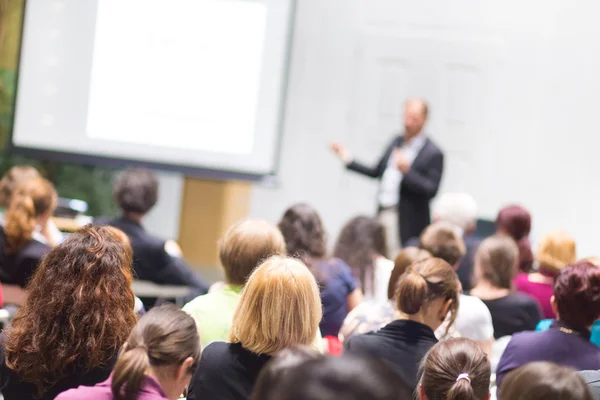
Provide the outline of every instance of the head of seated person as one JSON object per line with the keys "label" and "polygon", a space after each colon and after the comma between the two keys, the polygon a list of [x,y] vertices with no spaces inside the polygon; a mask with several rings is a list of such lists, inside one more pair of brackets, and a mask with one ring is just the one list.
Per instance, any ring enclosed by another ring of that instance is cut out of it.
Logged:
{"label": "head of seated person", "polygon": [[433,346],[423,360],[420,367],[420,383],[418,391],[420,400],[461,400],[465,399],[480,400],[487,400],[490,396],[490,389],[491,367],[490,362],[486,354],[476,342],[465,338],[444,340]]}
{"label": "head of seated person", "polygon": [[517,243],[519,251],[519,255],[518,270],[524,272],[528,272],[532,269],[534,258],[529,239],[529,235],[531,231],[532,221],[531,215],[529,211],[522,207],[517,205],[512,205],[503,208],[499,211],[496,221],[496,232],[501,235],[505,235],[510,237]]}
{"label": "head of seated person", "polygon": [[600,293],[598,289],[600,286],[600,268],[587,261],[581,261],[561,270],[554,281],[553,289],[554,295],[551,300],[552,307],[557,315],[557,319],[565,324],[569,327],[576,330],[585,330],[589,331],[594,322],[600,317]]}
{"label": "head of seated person", "polygon": [[558,274],[558,272],[567,266],[573,264],[577,259],[576,244],[574,239],[569,235],[563,232],[557,231],[555,232],[550,232],[543,236],[538,246],[538,250],[535,257],[538,264],[538,271],[545,276],[554,277]]}
{"label": "head of seated person", "polygon": [[[386,260],[388,251],[387,249],[385,228],[381,222],[376,218],[364,216],[359,216],[352,219],[345,224],[341,231],[334,250],[334,256],[346,262],[351,269],[354,277],[359,282],[364,293],[369,296],[376,296],[375,291],[378,285],[375,281],[375,267],[380,259]],[[386,262],[391,264],[391,260]]]}
{"label": "head of seated person", "polygon": [[475,279],[478,283],[471,292],[482,298],[488,298],[487,294],[492,290],[498,289],[508,291],[512,290],[512,283],[516,273],[516,265],[518,261],[518,248],[512,239],[506,236],[498,235],[494,235],[484,240],[481,244],[476,254]]}
{"label": "head of seated person", "polygon": [[155,205],[158,200],[158,179],[151,170],[139,168],[132,168],[123,172],[119,177],[113,189],[113,195],[117,204],[121,210],[124,217],[140,223],[143,216],[147,214]]}
{"label": "head of seated person", "polygon": [[307,361],[292,369],[280,380],[270,387],[258,400],[326,400],[333,399],[356,400],[398,400],[404,388],[398,376],[381,360],[345,355],[341,357],[326,357]]}
{"label": "head of seated person", "polygon": [[500,388],[503,399],[512,400],[546,400],[551,399],[590,400],[594,399],[584,380],[573,369],[547,362],[533,362],[516,369],[509,373],[502,383]]}
{"label": "head of seated person", "polygon": [[134,296],[131,288],[132,274],[131,268],[132,256],[130,248],[108,227],[88,225],[68,236],[66,240],[47,254],[28,285],[29,296],[14,318],[3,342],[5,355],[3,367],[0,371],[0,380],[7,382],[1,390],[7,398],[17,393],[29,399],[35,395],[53,399],[61,391],[78,386],[83,383],[94,384],[105,380],[109,375],[119,350],[126,340],[137,320],[133,312]]}
{"label": "head of seated person", "polygon": [[18,186],[27,180],[40,177],[39,171],[31,166],[23,165],[21,166],[15,166],[9,169],[7,173],[2,178],[0,181],[0,208],[9,208],[12,197]]}
{"label": "head of seated person", "polygon": [[451,223],[445,222],[437,222],[427,227],[420,236],[420,247],[428,252],[434,257],[442,259],[455,268],[458,268],[459,262],[466,252],[465,244],[459,229]]}
{"label": "head of seated person", "polygon": [[283,350],[275,355],[265,366],[261,371],[258,378],[252,394],[252,400],[267,400],[271,389],[282,379],[296,367],[307,361],[321,358],[323,356],[315,350],[305,346],[294,346]]}
{"label": "head of seated person", "polygon": [[475,231],[476,227],[478,210],[477,204],[472,196],[466,193],[443,193],[434,203],[432,209],[432,218],[434,222],[444,222],[449,223],[458,228],[461,235],[467,235]]}

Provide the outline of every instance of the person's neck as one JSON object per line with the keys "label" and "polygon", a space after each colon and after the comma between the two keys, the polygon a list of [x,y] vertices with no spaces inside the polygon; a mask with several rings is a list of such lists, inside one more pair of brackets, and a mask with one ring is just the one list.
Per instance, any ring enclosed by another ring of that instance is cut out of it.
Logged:
{"label": "person's neck", "polygon": [[420,135],[422,131],[418,131],[420,132],[413,133],[405,132],[404,135],[404,142],[407,143],[411,142],[413,140]]}
{"label": "person's neck", "polygon": [[433,321],[428,318],[421,313],[419,313],[412,315],[408,315],[401,313],[400,312],[400,317],[397,319],[402,320],[406,320],[419,323],[427,326],[433,330],[434,332],[440,325],[439,321]]}
{"label": "person's neck", "polygon": [[123,218],[138,223],[140,225],[144,215],[141,213],[129,212],[127,212],[123,214]]}
{"label": "person's neck", "polygon": [[150,368],[145,371],[145,375],[155,380],[160,386],[163,391],[166,395],[169,400],[175,400],[180,398],[181,393],[175,393],[178,391],[170,382],[163,379],[151,368]]}
{"label": "person's neck", "polygon": [[511,290],[509,289],[496,287],[486,280],[480,280],[476,286],[469,293],[484,300],[492,300],[504,297],[510,294]]}

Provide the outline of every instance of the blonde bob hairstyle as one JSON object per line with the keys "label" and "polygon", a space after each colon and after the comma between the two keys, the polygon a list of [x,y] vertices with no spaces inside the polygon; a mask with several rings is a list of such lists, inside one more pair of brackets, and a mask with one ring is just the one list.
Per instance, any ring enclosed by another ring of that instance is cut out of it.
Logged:
{"label": "blonde bob hairstyle", "polygon": [[574,263],[577,259],[575,239],[563,232],[558,231],[546,234],[541,240],[538,247],[538,251],[536,257],[540,268],[554,272],[557,272],[567,266]]}
{"label": "blonde bob hairstyle", "polygon": [[317,282],[309,269],[300,260],[273,255],[252,272],[243,291],[234,315],[229,340],[233,343],[240,343],[244,348],[257,354],[273,355],[286,348],[296,345],[311,345],[317,336],[317,332],[322,316],[322,306]]}

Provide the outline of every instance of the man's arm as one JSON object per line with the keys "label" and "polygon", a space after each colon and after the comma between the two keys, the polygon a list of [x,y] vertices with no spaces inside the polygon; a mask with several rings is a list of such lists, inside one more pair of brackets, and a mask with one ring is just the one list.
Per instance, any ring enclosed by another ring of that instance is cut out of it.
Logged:
{"label": "man's arm", "polygon": [[331,144],[331,148],[345,164],[347,169],[367,176],[373,178],[380,178],[383,174],[387,166],[388,160],[392,150],[395,145],[397,139],[395,138],[386,148],[386,149],[375,166],[371,167],[354,160],[354,159],[346,149],[341,144]]}
{"label": "man's arm", "polygon": [[430,199],[436,195],[439,188],[443,171],[444,161],[443,153],[439,152],[432,158],[427,170],[421,171],[412,168],[407,172],[406,172],[403,178],[402,185],[414,192],[425,196]]}

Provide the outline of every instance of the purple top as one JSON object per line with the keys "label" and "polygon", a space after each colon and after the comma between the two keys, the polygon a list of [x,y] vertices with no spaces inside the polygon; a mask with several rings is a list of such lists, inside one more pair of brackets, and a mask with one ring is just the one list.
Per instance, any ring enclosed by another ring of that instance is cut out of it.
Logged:
{"label": "purple top", "polygon": [[[579,371],[584,370],[600,370],[600,347],[590,342],[590,333],[577,331],[569,328],[561,321],[554,321],[551,328],[545,331],[529,332],[518,333],[513,336],[499,362],[496,373],[497,384],[500,388],[503,380],[510,371],[530,362],[542,361],[553,362],[560,365],[567,366]],[[567,329],[561,331],[561,327]]]}
{"label": "purple top", "polygon": [[542,310],[544,318],[549,319],[554,319],[556,316],[551,307],[550,300],[553,295],[553,288],[551,284],[539,283],[530,281],[528,274],[523,273],[518,275],[515,279],[514,282],[515,287],[519,292],[527,294],[531,296],[537,300]]}
{"label": "purple top", "polygon": [[[78,388],[69,390],[56,397],[55,400],[77,400],[81,399],[92,400],[113,400],[112,389],[111,391],[112,374],[107,380],[92,387],[80,386]],[[146,378],[138,394],[137,400],[168,400],[168,398],[157,381],[147,375]]]}

